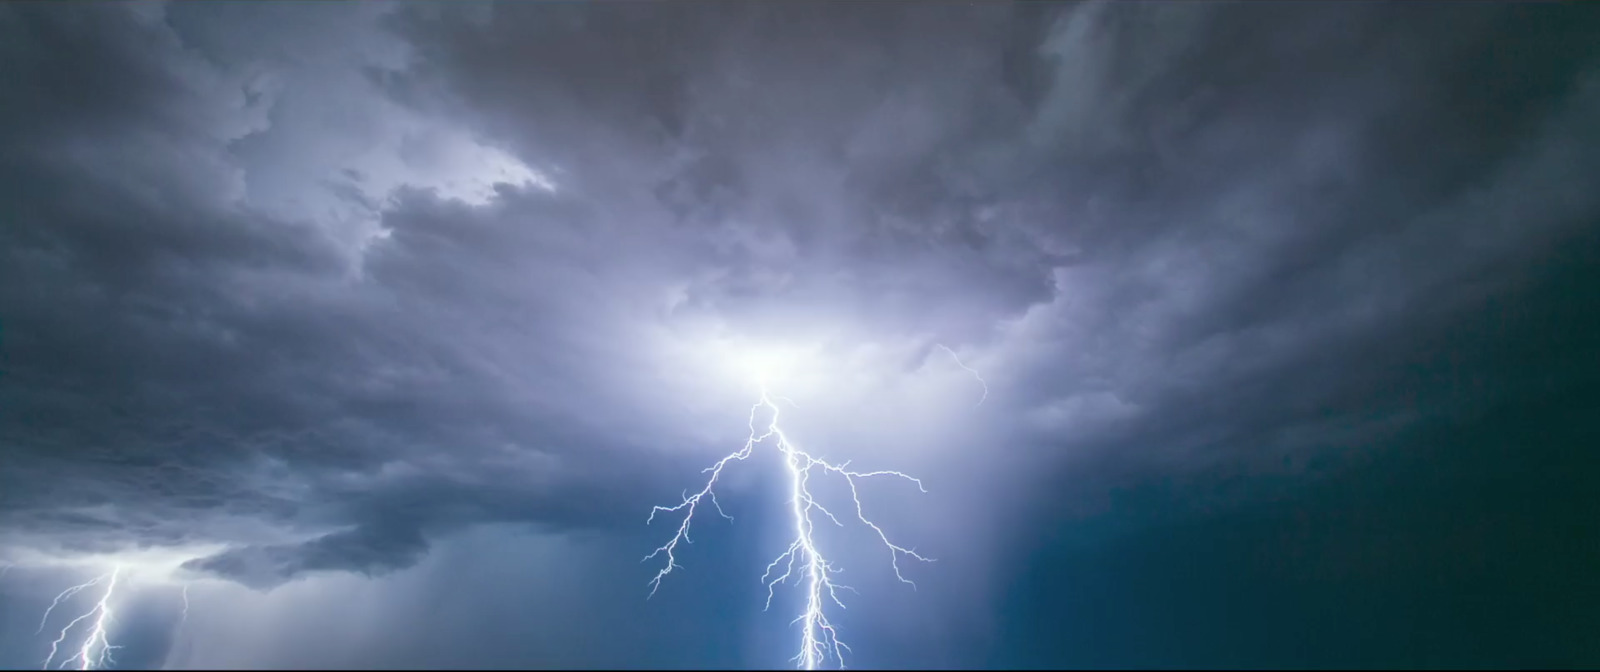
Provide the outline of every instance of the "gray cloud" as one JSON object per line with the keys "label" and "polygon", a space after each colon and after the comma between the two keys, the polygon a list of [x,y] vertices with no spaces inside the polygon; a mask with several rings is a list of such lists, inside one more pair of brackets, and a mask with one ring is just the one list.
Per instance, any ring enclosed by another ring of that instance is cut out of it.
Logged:
{"label": "gray cloud", "polygon": [[[114,50],[125,42],[150,42],[133,59],[73,50],[83,65],[8,60],[40,88],[24,96],[38,106],[96,87],[94,78],[151,83],[120,95],[118,124],[141,118],[182,120],[169,126],[138,125],[134,131],[82,121],[109,140],[85,145],[73,125],[53,135],[13,124],[4,163],[17,190],[3,202],[9,221],[42,223],[6,229],[6,436],[15,450],[5,489],[11,533],[106,549],[129,543],[256,542],[267,556],[308,555],[271,564],[287,573],[331,567],[341,551],[410,554],[414,549],[371,530],[417,529],[421,520],[373,528],[367,509],[426,496],[429,523],[460,515],[463,508],[487,512],[462,522],[553,515],[551,506],[588,516],[558,502],[570,483],[598,484],[591,474],[573,473],[542,455],[559,453],[601,460],[605,449],[573,450],[574,425],[527,397],[534,388],[508,389],[508,370],[493,368],[514,337],[533,354],[573,341],[553,333],[542,344],[531,323],[570,317],[575,299],[546,290],[548,305],[516,304],[507,276],[492,273],[517,259],[506,246],[529,250],[553,241],[503,214],[508,207],[551,220],[584,216],[581,207],[502,189],[499,217],[422,192],[402,192],[380,219],[392,235],[355,267],[337,235],[253,207],[240,187],[245,164],[233,154],[235,103],[248,98],[250,83],[188,51],[172,28],[134,7],[85,6],[64,11],[29,7],[7,8],[6,29],[82,41],[86,49]],[[362,533],[294,547],[247,523],[257,519],[316,530],[357,523]],[[522,283],[570,285],[580,248],[546,251],[552,276]],[[430,477],[414,492],[383,496],[384,474],[431,468]],[[571,351],[553,359],[521,362],[521,371],[559,377]],[[544,487],[544,515],[524,491]],[[449,225],[447,219],[480,219],[477,229]],[[152,96],[149,87],[167,87],[183,95]],[[627,484],[620,467],[605,483]]]}
{"label": "gray cloud", "polygon": [[389,527],[370,526],[324,535],[310,541],[294,545],[266,545],[237,548],[184,563],[183,568],[230,577],[252,587],[269,588],[307,572],[322,570],[354,570],[370,576],[379,576],[413,564],[427,550],[427,543],[415,527],[403,524]]}
{"label": "gray cloud", "polygon": [[[694,474],[702,440],[738,438],[741,392],[692,367],[700,335],[826,344],[845,373],[890,380],[818,396],[816,438],[979,481],[939,511],[965,511],[961,530],[980,528],[1015,504],[988,479],[1029,477],[1054,488],[1064,462],[1100,460],[1092,474],[1246,461],[1298,473],[1307,462],[1281,457],[1399,430],[1423,415],[1398,370],[1419,342],[1446,332],[1483,302],[1507,295],[1594,218],[1596,70],[1581,27],[1520,7],[1481,6],[1449,14],[1407,6],[861,4],[820,11],[791,2],[721,6],[525,3],[341,7],[176,4],[0,7],[0,132],[0,364],[0,438],[9,458],[0,480],[0,520],[9,545],[96,552],[149,544],[221,546],[185,566],[260,588],[335,569],[380,574],[413,566],[436,540],[477,524],[514,523],[550,530],[618,529]],[[995,390],[984,409],[955,416],[971,381],[939,360],[935,341],[959,348]],[[1531,37],[1487,56],[1493,30],[1509,22]]]}

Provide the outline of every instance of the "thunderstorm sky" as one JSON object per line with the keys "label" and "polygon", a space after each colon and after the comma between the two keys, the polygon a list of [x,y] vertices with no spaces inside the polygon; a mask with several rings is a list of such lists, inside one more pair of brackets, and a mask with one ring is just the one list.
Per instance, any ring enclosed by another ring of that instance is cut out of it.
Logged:
{"label": "thunderstorm sky", "polygon": [[794,590],[763,614],[762,568],[788,544],[781,463],[769,452],[730,468],[718,496],[733,521],[702,517],[671,578],[647,601],[655,565],[638,561],[673,532],[645,516],[704,482],[700,470],[741,445],[757,391],[736,362],[753,351],[799,351],[784,431],[819,456],[921,476],[929,494],[891,482],[863,490],[863,502],[894,539],[939,561],[906,568],[912,591],[858,528],[828,532],[852,593],[834,617],[858,667],[1594,667],[1600,654],[1600,172],[1600,4],[1393,3],[617,2],[590,3],[0,2],[0,566],[0,668],[36,668],[64,621],[93,606],[93,589],[35,634],[56,593],[119,567],[112,640],[122,667],[784,667],[794,652]]}

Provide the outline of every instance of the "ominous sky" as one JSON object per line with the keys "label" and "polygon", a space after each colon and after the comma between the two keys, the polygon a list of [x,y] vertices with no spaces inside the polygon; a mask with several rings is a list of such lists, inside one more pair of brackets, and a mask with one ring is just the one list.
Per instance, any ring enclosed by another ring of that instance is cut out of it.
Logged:
{"label": "ominous sky", "polygon": [[731,521],[702,517],[673,574],[646,600],[657,564],[640,562],[678,523],[645,517],[705,482],[701,469],[742,445],[758,385],[740,362],[759,353],[791,352],[782,427],[815,455],[920,476],[928,493],[895,479],[862,484],[863,508],[899,543],[937,560],[901,565],[916,589],[894,581],[887,551],[857,524],[818,533],[855,592],[832,615],[853,667],[1600,666],[1600,121],[1600,4],[786,2],[599,3],[0,3],[0,564],[0,667],[36,667],[63,625],[93,607],[104,581],[38,621],[59,590],[118,569],[110,634],[121,667],[785,667],[796,651],[799,592],[782,587],[766,613],[760,570],[788,545],[783,460],[768,445],[730,468],[716,490]]}

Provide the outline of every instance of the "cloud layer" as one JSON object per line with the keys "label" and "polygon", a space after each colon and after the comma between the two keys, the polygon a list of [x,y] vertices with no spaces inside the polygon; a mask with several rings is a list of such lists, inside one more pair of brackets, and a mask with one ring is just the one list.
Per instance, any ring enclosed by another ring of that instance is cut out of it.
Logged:
{"label": "cloud layer", "polygon": [[[1031,495],[997,486],[999,478],[1050,489],[1069,464],[1176,472],[1221,463],[1302,474],[1311,456],[1487,401],[1445,396],[1424,409],[1398,366],[1471,313],[1529,284],[1594,221],[1600,86],[1587,25],[1526,6],[1476,6],[1447,14],[1417,5],[867,3],[849,6],[523,3],[363,5],[21,3],[0,7],[0,271],[0,446],[0,523],[6,546],[66,555],[151,546],[210,548],[184,567],[264,589],[311,573],[346,570],[378,576],[419,562],[435,538],[503,522],[544,530],[621,530],[739,433],[749,389],[719,362],[743,344],[813,347],[803,397],[814,441],[947,476],[943,510],[962,532],[985,528]],[[975,410],[973,381],[934,345],[947,344],[983,374],[993,393]],[[1499,396],[1562,379],[1494,372]]]}

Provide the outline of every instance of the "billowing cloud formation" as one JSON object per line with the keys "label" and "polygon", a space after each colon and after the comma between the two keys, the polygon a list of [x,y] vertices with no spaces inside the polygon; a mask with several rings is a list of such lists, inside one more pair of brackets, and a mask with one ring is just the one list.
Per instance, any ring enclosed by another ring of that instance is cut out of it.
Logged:
{"label": "billowing cloud formation", "polygon": [[[662,482],[746,402],[739,384],[705,368],[734,343],[815,345],[818,370],[852,382],[817,400],[841,445],[876,446],[958,474],[981,468],[1054,479],[1068,457],[1116,454],[1166,469],[1237,460],[1296,471],[1306,463],[1282,457],[1390,430],[1419,418],[1389,366],[1418,341],[1449,330],[1464,313],[1510,291],[1593,221],[1600,87],[1584,26],[1519,6],[1479,6],[1447,14],[1419,7],[992,3],[702,6],[676,4],[357,5],[128,3],[0,6],[0,220],[0,314],[3,318],[0,513],[9,544],[69,553],[151,545],[226,546],[185,566],[265,588],[315,570],[381,573],[415,563],[433,537],[476,524],[510,522],[564,530],[637,525],[640,503],[685,484]],[[995,390],[980,414],[932,423],[924,417],[969,403],[966,377],[933,344],[958,348]],[[993,449],[963,453],[952,434],[896,448],[900,430],[934,433],[958,423]],[[1487,46],[1508,23],[1527,36],[1511,48]],[[885,407],[863,405],[886,390],[924,390]],[[949,506],[975,511],[987,485],[974,485]]]}

